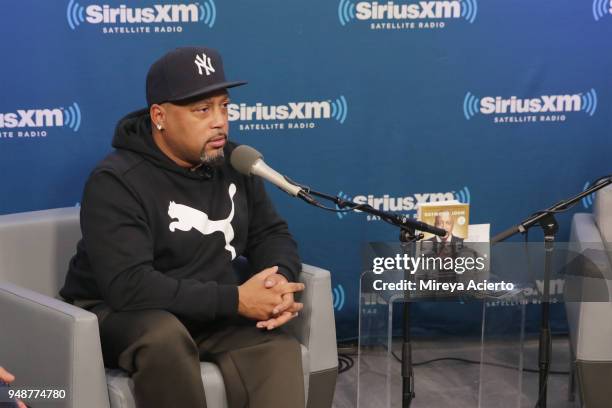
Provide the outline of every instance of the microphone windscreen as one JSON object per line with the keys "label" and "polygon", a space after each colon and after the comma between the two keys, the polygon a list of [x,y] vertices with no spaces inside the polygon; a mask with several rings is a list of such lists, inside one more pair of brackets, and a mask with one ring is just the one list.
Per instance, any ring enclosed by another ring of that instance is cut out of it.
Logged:
{"label": "microphone windscreen", "polygon": [[263,158],[260,152],[253,148],[249,146],[245,145],[240,145],[235,148],[231,154],[230,159],[231,164],[236,170],[242,174],[246,175],[250,175],[253,166],[257,160]]}

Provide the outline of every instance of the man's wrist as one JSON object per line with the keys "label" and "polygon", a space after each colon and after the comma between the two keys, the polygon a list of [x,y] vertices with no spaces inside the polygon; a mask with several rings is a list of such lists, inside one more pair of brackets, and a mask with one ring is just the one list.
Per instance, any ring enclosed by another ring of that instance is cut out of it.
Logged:
{"label": "man's wrist", "polygon": [[239,301],[238,286],[234,285],[218,285],[217,299],[217,303],[216,318],[232,318],[238,316]]}
{"label": "man's wrist", "polygon": [[278,271],[277,273],[283,276],[287,279],[288,282],[296,282],[297,274],[293,273],[289,269],[282,266],[278,266]]}

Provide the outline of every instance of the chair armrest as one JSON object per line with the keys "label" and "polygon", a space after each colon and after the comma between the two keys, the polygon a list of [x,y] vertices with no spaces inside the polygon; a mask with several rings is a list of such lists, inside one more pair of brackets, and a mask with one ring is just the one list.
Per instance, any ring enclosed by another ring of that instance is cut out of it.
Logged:
{"label": "chair armrest", "polygon": [[570,242],[575,243],[592,243],[603,244],[602,237],[596,224],[593,214],[587,213],[576,213],[572,219],[570,237]]}
{"label": "chair armrest", "polygon": [[595,194],[595,198],[593,206],[593,215],[594,223],[596,224],[603,241],[608,244],[608,248],[610,249],[610,243],[612,243],[612,211],[610,211],[612,204],[612,186],[610,185],[598,190]]}
{"label": "chair armrest", "polygon": [[[16,377],[15,388],[40,389],[62,389],[66,391],[66,399],[43,403],[49,407],[82,407],[109,408],[107,387],[101,351],[97,319],[94,314],[61,301],[9,283],[0,283],[0,320],[2,329],[0,335],[0,364],[10,370]],[[33,405],[38,406],[41,400],[37,400]]]}
{"label": "chair armrest", "polygon": [[592,214],[584,213],[576,213],[572,219],[570,236],[569,249],[576,253],[583,254],[595,266],[597,270],[604,272],[604,277],[608,279],[612,279],[612,276],[606,276],[606,272],[610,272],[610,260],[604,243],[598,227]]}
{"label": "chair armrest", "polygon": [[299,341],[308,348],[310,357],[310,372],[316,372],[331,369],[338,366],[336,335],[331,284],[331,276],[329,271],[309,265],[303,264],[299,279],[306,286],[301,296],[301,301],[304,305],[304,309],[300,313],[300,315],[289,323],[287,329],[294,334]]}

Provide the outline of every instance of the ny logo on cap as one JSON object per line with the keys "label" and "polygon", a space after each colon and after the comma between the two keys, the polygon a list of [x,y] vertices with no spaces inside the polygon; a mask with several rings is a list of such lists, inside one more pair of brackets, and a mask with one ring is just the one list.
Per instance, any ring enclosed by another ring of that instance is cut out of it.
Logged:
{"label": "ny logo on cap", "polygon": [[196,55],[196,59],[194,61],[198,69],[198,71],[199,75],[203,75],[202,69],[203,70],[204,69],[207,76],[208,76],[212,73],[210,72],[215,72],[215,70],[212,65],[210,57],[207,57],[205,53],[202,53],[202,55]]}

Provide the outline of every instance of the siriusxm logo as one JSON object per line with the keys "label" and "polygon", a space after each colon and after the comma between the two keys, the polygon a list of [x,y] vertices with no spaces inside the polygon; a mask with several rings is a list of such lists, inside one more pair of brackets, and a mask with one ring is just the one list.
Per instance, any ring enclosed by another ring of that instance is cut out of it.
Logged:
{"label": "siriusxm logo", "polygon": [[[506,98],[499,96],[490,96],[479,98],[468,91],[464,97],[463,108],[464,117],[469,120],[477,114],[488,115],[496,115],[494,123],[507,123],[547,121],[566,121],[566,113],[583,112],[592,117],[597,110],[598,100],[596,91],[592,89],[587,92],[578,94],[544,95],[533,98],[520,98],[513,96]],[[525,114],[521,117],[500,115],[515,115]],[[534,114],[546,114],[544,115],[532,115]]]}
{"label": "siriusxm logo", "polygon": [[[85,23],[95,25],[99,24],[112,25],[112,27],[104,27],[103,33],[139,33],[162,32],[182,32],[182,27],[178,28],[176,25],[182,23],[202,23],[212,28],[216,19],[216,8],[213,0],[204,0],[200,3],[168,4],[153,4],[148,7],[129,7],[123,4],[117,7],[112,7],[107,4],[92,4],[84,7],[74,0],[70,0],[67,7],[66,16],[69,27],[73,30]],[[121,29],[116,25],[122,25]]]}
{"label": "siriusxm logo", "polygon": [[593,14],[595,21],[598,21],[605,16],[612,14],[612,0],[593,0],[592,9]]}
{"label": "siriusxm logo", "polygon": [[286,105],[281,105],[269,106],[261,103],[257,103],[253,106],[246,105],[245,103],[238,104],[230,104],[228,108],[229,120],[232,121],[239,120],[243,121],[264,120],[284,120],[333,118],[337,120],[341,123],[345,121],[348,109],[345,97],[343,95],[335,101],[290,102]]}
{"label": "siriusxm logo", "polygon": [[345,302],[345,291],[342,285],[338,284],[337,286],[333,288],[332,292],[333,298],[333,307],[336,311],[340,311],[343,309]]}
{"label": "siriusxm logo", "polygon": [[21,138],[38,138],[47,136],[47,128],[66,127],[72,129],[75,133],[79,130],[81,123],[81,111],[78,104],[74,102],[66,108],[61,107],[57,108],[31,109],[19,109],[15,112],[0,113],[0,140],[4,139]]}
{"label": "siriusxm logo", "polygon": [[[425,203],[455,200],[464,203],[470,203],[471,197],[469,187],[465,186],[457,191],[430,193],[417,193],[409,196],[391,197],[388,193],[378,197],[371,194],[365,195],[357,195],[353,197],[349,196],[340,190],[337,196],[345,200],[352,201],[358,204],[367,204],[376,209],[385,211],[398,212],[403,212],[416,211],[419,204]],[[350,212],[338,212],[337,215],[340,220],[352,212]],[[368,221],[377,220],[377,217],[367,216]]]}
{"label": "siriusxm logo", "polygon": [[46,109],[38,109],[18,110],[14,113],[0,113],[0,128],[8,129],[23,128],[60,127],[66,126],[72,129],[76,132],[79,128],[81,123],[81,113],[78,104],[75,102],[66,109],[62,108]]}
{"label": "siriusxm logo", "polygon": [[[477,0],[441,0],[415,1],[400,3],[392,1],[382,2],[360,1],[355,3],[351,0],[340,0],[338,7],[338,17],[341,25],[344,26],[351,22],[366,21],[371,21],[370,29],[407,29],[430,28],[444,28],[445,24],[440,21],[433,23],[436,20],[464,19],[470,23],[475,21],[478,9]],[[380,24],[384,21],[389,23],[393,22],[398,24]],[[421,20],[416,25],[415,20]],[[424,22],[428,20],[432,23]]]}
{"label": "siriusxm logo", "polygon": [[[595,193],[592,193],[582,198],[581,201],[583,205],[584,208],[587,209],[591,208],[594,202],[595,197]],[[590,182],[587,181],[584,185],[582,190],[583,192],[587,190],[590,186]]]}
{"label": "siriusxm logo", "polygon": [[[245,103],[235,104],[230,104],[228,108],[228,116],[230,121],[241,121],[240,130],[258,130],[285,129],[286,124],[288,129],[300,128],[303,129],[316,127],[314,120],[333,119],[337,121],[341,124],[345,123],[348,113],[348,104],[345,96],[341,96],[333,100],[303,102],[290,102],[286,104],[278,105],[266,105],[262,103],[257,103],[254,105],[249,105]],[[244,122],[264,122],[262,123],[249,124]]]}

